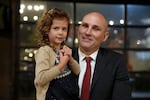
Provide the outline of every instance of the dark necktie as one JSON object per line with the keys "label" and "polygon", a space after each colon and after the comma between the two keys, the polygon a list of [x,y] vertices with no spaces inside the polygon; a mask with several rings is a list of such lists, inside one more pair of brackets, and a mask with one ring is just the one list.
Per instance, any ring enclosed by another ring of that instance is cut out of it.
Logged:
{"label": "dark necktie", "polygon": [[92,59],[91,57],[85,57],[86,62],[87,66],[86,65],[86,70],[83,80],[81,94],[81,100],[89,100],[90,94],[90,85],[91,71],[91,64],[90,63]]}

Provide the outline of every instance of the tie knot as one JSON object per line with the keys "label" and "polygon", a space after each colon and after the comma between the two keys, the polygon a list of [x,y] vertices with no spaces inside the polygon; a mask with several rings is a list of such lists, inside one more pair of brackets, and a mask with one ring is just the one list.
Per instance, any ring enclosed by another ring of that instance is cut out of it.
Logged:
{"label": "tie knot", "polygon": [[91,57],[85,57],[86,62],[89,62],[93,59]]}

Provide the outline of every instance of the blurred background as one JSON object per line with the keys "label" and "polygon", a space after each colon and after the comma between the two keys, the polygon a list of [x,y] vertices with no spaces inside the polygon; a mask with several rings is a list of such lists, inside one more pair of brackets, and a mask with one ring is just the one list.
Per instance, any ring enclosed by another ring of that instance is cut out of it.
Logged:
{"label": "blurred background", "polygon": [[34,79],[34,71],[35,65],[34,56],[38,48],[36,39],[36,25],[37,21],[43,12],[54,7],[57,7],[63,9],[68,12],[72,24],[71,31],[68,38],[67,43],[70,47],[74,47],[78,46],[78,41],[76,35],[77,29],[81,21],[82,16],[91,11],[97,11],[103,13],[106,17],[109,24],[109,28],[110,36],[107,42],[102,47],[109,48],[125,55],[126,63],[129,73],[130,77],[130,81],[132,85],[132,100],[150,100],[150,4],[144,0],[137,0],[133,1],[129,0],[94,0],[90,1],[86,0],[5,0],[1,0],[0,3],[0,67],[0,100],[35,100],[35,90],[33,81]]}

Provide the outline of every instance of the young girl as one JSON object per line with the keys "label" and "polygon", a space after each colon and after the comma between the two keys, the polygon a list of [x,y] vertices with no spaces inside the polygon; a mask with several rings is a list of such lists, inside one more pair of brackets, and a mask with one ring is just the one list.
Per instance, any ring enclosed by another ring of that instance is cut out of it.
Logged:
{"label": "young girl", "polygon": [[78,100],[78,85],[77,81],[78,79],[78,75],[80,71],[79,64],[74,60],[72,56],[72,52],[70,48],[64,45],[64,41],[66,40],[69,30],[69,18],[66,12],[60,9],[56,8],[49,10],[46,12],[44,14],[41,18],[40,22],[38,24],[38,31],[40,38],[39,44],[40,46],[35,56],[36,65],[35,70],[35,81],[34,79],[36,90],[36,99],[39,100]]}

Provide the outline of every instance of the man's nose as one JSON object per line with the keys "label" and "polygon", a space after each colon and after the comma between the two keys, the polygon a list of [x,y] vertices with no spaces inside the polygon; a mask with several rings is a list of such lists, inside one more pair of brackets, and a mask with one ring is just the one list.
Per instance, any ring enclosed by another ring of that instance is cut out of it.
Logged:
{"label": "man's nose", "polygon": [[86,32],[86,34],[91,34],[92,30],[90,27],[89,27]]}

